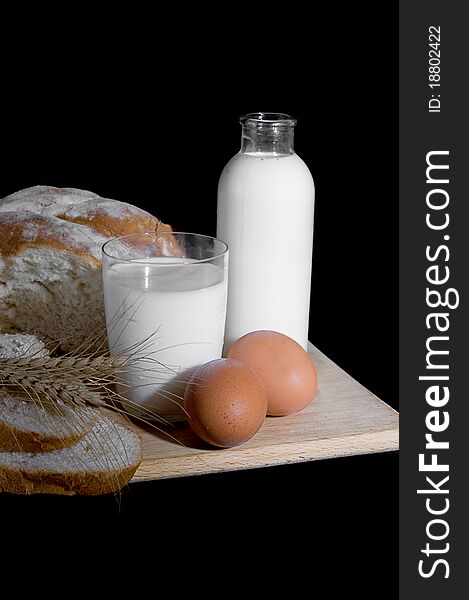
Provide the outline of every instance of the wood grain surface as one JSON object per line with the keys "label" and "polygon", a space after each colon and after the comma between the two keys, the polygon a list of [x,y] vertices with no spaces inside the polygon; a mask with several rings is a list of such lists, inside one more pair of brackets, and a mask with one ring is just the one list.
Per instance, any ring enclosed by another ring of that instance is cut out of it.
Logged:
{"label": "wood grain surface", "polygon": [[186,422],[159,432],[149,427],[142,427],[132,424],[142,437],[144,445],[144,458],[134,478],[133,482],[262,467],[352,455],[397,450],[399,442],[399,414],[362,386],[317,349],[310,344],[308,350],[317,368],[319,385],[318,393],[312,403],[298,414],[282,417],[267,417],[259,432],[248,442],[232,449],[214,449],[197,439]]}

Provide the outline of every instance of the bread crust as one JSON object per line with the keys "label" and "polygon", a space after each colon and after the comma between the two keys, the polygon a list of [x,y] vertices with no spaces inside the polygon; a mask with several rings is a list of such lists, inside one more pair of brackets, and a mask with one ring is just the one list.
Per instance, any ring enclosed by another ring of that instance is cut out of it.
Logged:
{"label": "bread crust", "polygon": [[103,198],[92,192],[73,188],[61,188],[46,186],[33,186],[7,196],[0,201],[0,212],[17,212],[24,211],[33,212],[39,215],[53,217],[70,222],[87,225],[107,237],[119,237],[127,234],[151,231],[172,232],[171,226],[163,223],[146,211],[130,204],[109,198]]}
{"label": "bread crust", "polygon": [[7,256],[15,255],[27,248],[47,247],[73,253],[95,267],[99,267],[101,246],[111,238],[148,231],[171,232],[172,228],[147,212],[135,206],[115,200],[100,197],[92,192],[70,188],[59,188],[44,186],[34,186],[6,197],[0,200],[0,255]]}
{"label": "bread crust", "polygon": [[46,494],[65,495],[70,496],[74,495],[93,496],[117,492],[130,482],[139,465],[133,464],[118,470],[97,473],[93,472],[55,473],[48,471],[34,471],[26,469],[22,470],[13,469],[5,465],[0,465],[0,492],[19,495]]}
{"label": "bread crust", "polygon": [[[0,200],[0,308],[1,318],[7,325],[38,336],[44,340],[60,340],[61,349],[67,351],[77,348],[95,331],[104,330],[105,320],[101,278],[102,246],[111,239],[147,231],[172,232],[172,228],[140,208],[115,200],[102,198],[91,192],[70,188],[35,186],[15,193]],[[170,235],[166,241],[167,247],[178,249],[174,236]],[[28,293],[32,310],[28,306]]]}
{"label": "bread crust", "polygon": [[88,408],[84,417],[76,420],[77,425],[75,431],[69,426],[68,430],[64,427],[62,431],[50,432],[33,431],[19,428],[8,423],[6,416],[0,415],[0,451],[21,452],[50,452],[59,449],[71,446],[77,442],[89,432],[99,418],[99,411]]}
{"label": "bread crust", "polygon": [[[37,494],[76,495],[92,496],[116,492],[129,483],[141,462],[143,457],[142,442],[137,433],[120,424],[112,423],[112,429],[116,437],[109,440],[105,434],[101,440],[103,444],[109,443],[109,448],[116,450],[117,446],[116,441],[124,431],[126,436],[130,437],[134,446],[132,460],[126,450],[124,456],[120,456],[119,466],[110,468],[105,461],[100,468],[91,470],[84,468],[75,467],[66,471],[52,468],[45,469],[35,468],[31,460],[31,455],[24,453],[21,460],[21,466],[8,464],[8,453],[0,453],[0,492],[25,495]],[[56,452],[68,452],[79,457],[87,438],[85,436],[79,444]],[[108,418],[101,416],[102,422],[110,423]],[[60,454],[53,459],[61,462]],[[97,465],[101,464],[99,455],[96,459]]]}
{"label": "bread crust", "polygon": [[43,247],[63,251],[77,256],[94,268],[99,268],[100,262],[98,250],[108,239],[84,226],[80,231],[81,235],[77,237],[77,227],[52,217],[45,217],[31,212],[25,211],[20,213],[6,212],[0,213],[0,256],[6,257],[16,255],[29,248],[37,249]]}

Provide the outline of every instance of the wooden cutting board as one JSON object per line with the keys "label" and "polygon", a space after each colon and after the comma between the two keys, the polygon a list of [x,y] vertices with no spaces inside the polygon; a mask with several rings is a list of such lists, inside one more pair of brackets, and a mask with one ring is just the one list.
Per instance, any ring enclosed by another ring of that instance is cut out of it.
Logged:
{"label": "wooden cutting board", "polygon": [[399,414],[362,386],[311,344],[308,349],[317,368],[319,385],[319,390],[313,402],[300,413],[285,417],[267,417],[260,431],[246,444],[230,449],[213,449],[196,438],[187,424],[181,424],[158,432],[153,429],[132,425],[142,437],[144,446],[144,458],[134,478],[134,482],[263,467],[351,455],[397,450],[399,442]]}

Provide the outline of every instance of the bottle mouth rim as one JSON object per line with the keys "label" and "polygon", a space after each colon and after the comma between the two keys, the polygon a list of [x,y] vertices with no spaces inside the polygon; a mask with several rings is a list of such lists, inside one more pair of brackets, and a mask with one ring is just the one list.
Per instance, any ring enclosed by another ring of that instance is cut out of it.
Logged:
{"label": "bottle mouth rim", "polygon": [[256,112],[254,113],[249,113],[240,117],[240,122],[243,126],[252,127],[261,127],[264,125],[268,126],[287,127],[294,127],[298,121],[290,115],[285,113],[263,112]]}

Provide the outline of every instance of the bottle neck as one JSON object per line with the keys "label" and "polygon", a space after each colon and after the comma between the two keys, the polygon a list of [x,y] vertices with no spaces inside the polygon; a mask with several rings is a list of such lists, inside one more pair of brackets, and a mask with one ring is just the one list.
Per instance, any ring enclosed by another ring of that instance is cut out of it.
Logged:
{"label": "bottle neck", "polygon": [[250,113],[240,118],[240,122],[242,126],[241,153],[252,154],[269,154],[275,156],[281,156],[294,154],[294,128],[296,124],[296,119],[284,113]]}
{"label": "bottle neck", "polygon": [[260,153],[264,154],[281,155],[289,155],[294,154],[294,128],[288,126],[273,124],[262,124],[257,126],[249,124],[242,127],[241,148],[241,153],[254,154]]}

